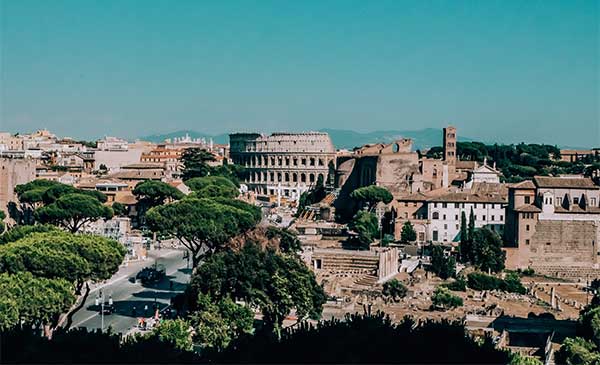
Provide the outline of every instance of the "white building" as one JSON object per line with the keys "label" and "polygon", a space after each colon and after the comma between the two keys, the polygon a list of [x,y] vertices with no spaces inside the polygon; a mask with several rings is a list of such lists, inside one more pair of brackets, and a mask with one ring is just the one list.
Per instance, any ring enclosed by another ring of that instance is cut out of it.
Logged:
{"label": "white building", "polygon": [[465,188],[470,189],[474,183],[479,183],[496,184],[500,183],[500,178],[501,174],[495,167],[495,163],[493,167],[488,165],[487,164],[487,159],[484,159],[483,165],[476,168],[472,171],[469,172],[468,180],[465,185]]}
{"label": "white building", "polygon": [[460,240],[460,232],[461,218],[463,211],[466,216],[468,223],[471,210],[473,210],[476,228],[487,227],[501,235],[504,229],[505,215],[505,208],[507,203],[507,199],[497,194],[474,194],[471,192],[463,191],[459,192],[448,193],[431,199],[426,202],[426,208],[429,223],[428,228],[428,236],[432,242],[455,242]]}
{"label": "white building", "polygon": [[103,139],[97,141],[97,149],[101,151],[127,151],[129,146],[128,141],[120,138],[107,136]]}

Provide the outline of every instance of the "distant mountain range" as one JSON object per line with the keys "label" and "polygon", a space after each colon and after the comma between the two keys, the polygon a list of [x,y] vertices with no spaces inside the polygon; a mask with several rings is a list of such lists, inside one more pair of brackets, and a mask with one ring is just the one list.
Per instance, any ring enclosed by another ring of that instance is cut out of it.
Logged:
{"label": "distant mountain range", "polygon": [[[424,149],[442,145],[442,129],[427,128],[422,130],[412,131],[398,131],[394,130],[382,131],[377,131],[366,133],[361,133],[349,130],[327,129],[321,129],[320,131],[328,133],[336,148],[341,149],[351,149],[355,147],[379,142],[388,143],[401,138],[412,138],[414,143],[413,149]],[[164,134],[158,134],[142,137],[140,139],[157,143],[163,141],[168,138],[183,137],[187,134],[192,138],[203,138],[208,139],[212,138],[214,143],[221,144],[225,144],[229,143],[229,139],[228,134],[211,135],[190,130],[182,130]],[[459,141],[474,141],[471,138],[463,137],[459,136]]]}

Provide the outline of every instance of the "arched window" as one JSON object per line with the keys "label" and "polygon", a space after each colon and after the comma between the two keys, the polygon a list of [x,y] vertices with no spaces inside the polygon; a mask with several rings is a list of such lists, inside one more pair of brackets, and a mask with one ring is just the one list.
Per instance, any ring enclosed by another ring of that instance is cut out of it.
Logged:
{"label": "arched window", "polygon": [[285,182],[289,182],[290,180],[289,172],[288,174],[287,171],[284,175],[284,178]]}
{"label": "arched window", "polygon": [[310,175],[309,173],[309,181],[310,183],[314,183],[315,181],[315,176],[312,172]]}
{"label": "arched window", "polygon": [[282,175],[279,171],[277,174],[277,181],[280,182],[282,181]]}
{"label": "arched window", "polygon": [[439,213],[437,212],[433,212],[432,217],[432,219],[436,220],[439,219]]}
{"label": "arched window", "polygon": [[293,173],[292,176],[292,181],[294,182],[298,182],[298,177],[297,173]]}
{"label": "arched window", "polygon": [[306,175],[305,173],[301,173],[300,178],[302,183],[306,183]]}
{"label": "arched window", "polygon": [[318,173],[317,181],[320,179],[323,183],[324,184],[325,184],[324,175],[320,173],[319,175]]}

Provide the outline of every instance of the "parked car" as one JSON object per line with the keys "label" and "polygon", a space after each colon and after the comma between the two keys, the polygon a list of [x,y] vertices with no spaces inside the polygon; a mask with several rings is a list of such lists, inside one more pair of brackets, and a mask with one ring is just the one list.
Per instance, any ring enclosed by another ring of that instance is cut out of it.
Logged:
{"label": "parked car", "polygon": [[166,275],[165,269],[164,265],[155,265],[155,266],[143,268],[136,276],[136,279],[141,281],[143,284],[154,283],[160,282]]}

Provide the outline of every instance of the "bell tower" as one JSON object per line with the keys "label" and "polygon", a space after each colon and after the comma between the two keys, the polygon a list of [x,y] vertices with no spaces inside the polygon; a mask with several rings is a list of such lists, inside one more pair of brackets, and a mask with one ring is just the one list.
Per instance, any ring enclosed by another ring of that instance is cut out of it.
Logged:
{"label": "bell tower", "polygon": [[452,126],[449,126],[443,129],[443,137],[444,161],[451,165],[455,165],[456,159],[456,128]]}

